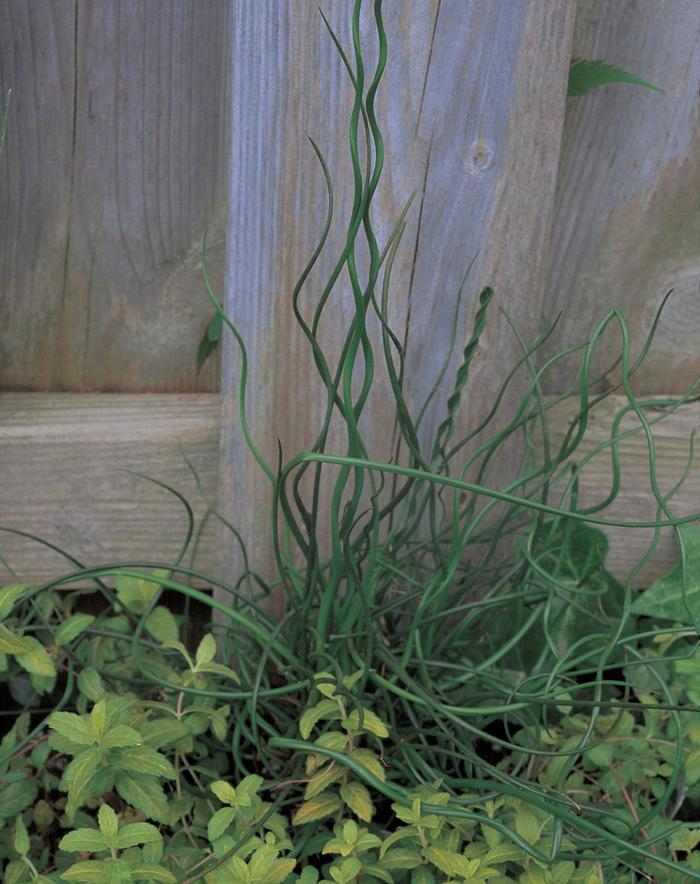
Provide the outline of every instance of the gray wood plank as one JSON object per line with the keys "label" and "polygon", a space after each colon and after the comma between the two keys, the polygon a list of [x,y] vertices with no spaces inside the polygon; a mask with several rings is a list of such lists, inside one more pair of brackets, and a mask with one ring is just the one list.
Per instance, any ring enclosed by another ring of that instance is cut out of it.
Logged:
{"label": "gray wood plank", "polygon": [[51,4],[11,0],[0,4],[0,91],[3,104],[7,91],[12,89],[10,123],[0,161],[0,213],[2,232],[0,239],[0,387],[48,388],[52,383],[51,357],[54,347],[55,319],[62,295],[70,218],[75,57],[75,3]]}
{"label": "gray wood plank", "polygon": [[[186,495],[199,520],[207,508],[198,495],[195,482],[180,453],[180,445],[197,469],[208,499],[216,506],[216,475],[218,436],[218,396],[214,394],[131,395],[2,393],[0,401],[0,525],[32,533],[57,545],[89,566],[128,560],[174,562],[189,525],[184,507],[172,495],[148,482],[119,471],[136,470],[173,486]],[[75,570],[62,556],[37,543],[0,530],[0,553],[23,581],[35,583],[59,577]],[[209,574],[216,570],[216,541],[213,521],[209,518],[196,553],[195,565]],[[13,575],[0,562],[0,584],[14,581]]]}
{"label": "gray wood plank", "polygon": [[[602,515],[606,518],[625,520],[653,520],[666,517],[657,515],[655,500],[650,487],[647,444],[643,433],[637,433],[620,443],[621,479],[619,494],[611,506]],[[687,465],[691,433],[700,430],[700,402],[683,406],[653,425],[657,462],[657,478],[660,491],[665,494],[679,481]],[[646,552],[652,540],[653,529],[604,528],[610,542],[607,566],[619,579],[624,580]],[[577,462],[610,438],[615,415],[628,403],[624,396],[612,395],[591,412],[588,431],[576,453]],[[581,471],[580,504],[582,508],[606,499],[611,485],[611,459],[608,447],[594,456]],[[677,547],[673,530],[667,527],[661,531],[658,545],[651,560],[634,579],[634,585],[644,586],[673,566],[677,559]],[[693,466],[684,483],[669,503],[671,511],[677,518],[700,511],[700,471]],[[577,403],[562,403],[551,411],[552,443],[562,439],[570,421],[578,411]],[[636,429],[640,424],[634,414],[625,416],[620,426],[620,432]],[[657,408],[646,409],[647,420],[653,421],[661,415]]]}
{"label": "gray wood plank", "polygon": [[15,89],[6,154],[1,158],[5,227],[0,264],[0,277],[5,284],[0,331],[0,385],[3,389],[191,392],[216,388],[216,359],[197,377],[195,352],[211,310],[198,275],[199,244],[205,223],[210,225],[212,275],[219,285],[222,278],[228,132],[228,67],[230,4],[227,0],[96,0],[90,3],[7,0],[0,11],[1,85]]}
{"label": "gray wood plank", "polygon": [[[700,216],[697,194],[700,190],[700,6],[696,0],[629,0],[615,4],[601,0],[579,0],[573,52],[575,56],[603,59],[665,88],[663,95],[632,86],[610,85],[582,97],[569,99],[554,218],[545,310],[549,316],[564,310],[555,346],[584,338],[611,307],[621,308],[628,322],[636,347],[649,330],[662,296],[671,288],[676,289],[662,319],[655,347],[634,384],[640,393],[681,392],[700,375]],[[619,333],[611,330],[601,345],[597,367],[604,370],[619,347]],[[551,380],[550,389],[566,386],[566,374],[561,372]]]}
{"label": "gray wood plank", "polygon": [[[457,335],[458,352],[469,336],[475,293],[490,283],[527,334],[539,322],[541,278],[564,112],[566,75],[574,10],[569,0],[526,0],[489,4],[459,0],[422,0],[409,4],[388,1],[384,7],[389,43],[389,65],[377,104],[386,144],[387,165],[376,203],[375,219],[379,242],[383,245],[413,189],[418,192],[394,272],[390,320],[408,345],[407,395],[415,413],[434,383],[449,339],[459,282],[471,260],[476,258]],[[342,244],[353,188],[345,133],[352,99],[346,73],[311,3],[236,3],[233,32],[232,164],[226,302],[248,344],[252,372],[248,390],[248,416],[262,454],[275,464],[278,436],[287,456],[308,447],[316,435],[324,403],[302,335],[292,326],[290,292],[322,229],[325,213],[323,180],[303,132],[310,131],[327,157],[336,186],[336,214],[327,248],[313,273],[301,308],[308,318]],[[269,486],[245,450],[235,411],[241,360],[228,338],[224,352],[221,471],[222,506],[247,538],[254,562],[271,567],[267,527]],[[519,349],[496,310],[465,409],[465,422],[482,414]],[[375,324],[371,331],[378,362],[375,389],[361,421],[372,457],[389,458],[395,444],[392,402]],[[337,362],[353,309],[348,286],[341,281],[321,325],[321,340],[332,366]],[[351,4],[331,3],[325,9],[344,46],[348,49]],[[240,563],[232,546],[224,567],[235,572]],[[330,450],[346,450],[341,431],[331,439]],[[425,423],[428,436],[441,417],[435,410]],[[371,34],[368,3],[362,25],[366,37]]]}

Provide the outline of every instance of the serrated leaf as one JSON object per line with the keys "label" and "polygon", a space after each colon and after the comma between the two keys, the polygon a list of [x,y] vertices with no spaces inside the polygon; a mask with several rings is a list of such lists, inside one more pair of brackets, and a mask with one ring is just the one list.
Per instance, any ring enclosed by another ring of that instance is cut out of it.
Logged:
{"label": "serrated leaf", "polygon": [[240,679],[236,672],[228,666],[224,664],[213,662],[211,662],[198,667],[198,671],[204,673],[218,674],[230,679],[240,685]]}
{"label": "serrated leaf", "polygon": [[331,749],[338,752],[342,752],[346,749],[349,739],[347,734],[336,731],[329,731],[319,736],[314,742],[314,744],[324,748]]}
{"label": "serrated leaf", "polygon": [[16,817],[13,841],[14,850],[22,856],[26,856],[30,848],[30,841],[28,833],[21,816]]}
{"label": "serrated leaf", "polygon": [[[430,862],[442,871],[451,877],[455,877],[460,876],[464,878],[470,878],[474,871],[474,863],[458,853],[445,849],[437,847],[428,847],[422,849],[422,855]],[[476,861],[476,866],[478,869],[478,861]]]}
{"label": "serrated leaf", "polygon": [[419,867],[423,861],[419,850],[406,847],[400,847],[389,850],[382,855],[382,867],[388,870],[409,870]]}
{"label": "serrated leaf", "polygon": [[179,633],[179,628],[175,617],[172,612],[162,605],[157,605],[146,620],[145,629],[156,641],[161,642],[171,640],[177,640]]}
{"label": "serrated leaf", "polygon": [[96,618],[92,615],[79,613],[72,616],[61,624],[56,631],[54,637],[53,642],[56,647],[61,647],[71,642],[87,629]]}
{"label": "serrated leaf", "polygon": [[683,590],[683,569],[681,560],[665,575],[656,581],[634,601],[631,607],[632,613],[655,618],[676,621],[693,625],[693,618],[700,621],[700,526],[693,524],[685,524],[678,526],[686,552],[687,576],[687,594]]}
{"label": "serrated leaf", "polygon": [[[118,600],[129,610],[137,614],[143,614],[154,598],[161,586],[157,580],[118,575],[115,579]],[[153,577],[168,577],[168,570],[158,569],[153,572]]]}
{"label": "serrated leaf", "polygon": [[[71,881],[86,882],[86,884],[105,884],[114,881],[114,878],[110,877],[108,869],[104,861],[84,861],[75,863],[59,875],[61,880]],[[128,868],[123,865],[122,868]]]}
{"label": "serrated leaf", "polygon": [[140,725],[140,733],[145,743],[157,749],[172,743],[176,742],[189,734],[189,732],[183,723],[173,718],[162,718],[152,719]]}
{"label": "serrated leaf", "polygon": [[329,699],[333,699],[336,695],[337,687],[337,682],[335,676],[326,671],[321,671],[314,676],[314,683],[317,690],[324,696]]}
{"label": "serrated leaf", "polygon": [[390,873],[382,866],[374,864],[363,865],[363,874],[376,879],[392,884],[394,880]]}
{"label": "serrated leaf", "polygon": [[637,85],[658,92],[663,92],[661,88],[621,69],[603,61],[588,59],[573,59],[570,66],[567,93],[569,97],[581,96],[592,90],[611,83],[623,83]]}
{"label": "serrated leaf", "polygon": [[101,739],[100,744],[103,749],[132,747],[141,746],[143,742],[142,736],[134,729],[126,725],[115,725],[108,730]]}
{"label": "serrated leaf", "polygon": [[362,783],[350,782],[340,786],[340,795],[342,799],[350,808],[355,813],[357,817],[365,822],[371,822],[374,813],[374,809],[369,791]]}
{"label": "serrated leaf", "polygon": [[542,823],[533,812],[526,807],[522,807],[516,812],[515,825],[516,832],[531,845],[535,845],[539,840],[542,827]]}
{"label": "serrated leaf", "polygon": [[0,588],[0,621],[8,617],[15,605],[30,588],[29,586],[22,584],[13,584]]}
{"label": "serrated leaf", "polygon": [[220,780],[217,780],[210,785],[211,790],[219,799],[223,803],[231,805],[235,805],[237,798],[237,794],[234,788],[230,784]]}
{"label": "serrated leaf", "polygon": [[227,806],[216,811],[209,820],[207,827],[208,838],[212,842],[219,838],[226,830],[235,818],[237,811],[235,807]]}
{"label": "serrated leaf", "polygon": [[79,828],[66,834],[61,840],[58,845],[59,849],[68,852],[92,853],[108,850],[109,846],[102,832],[96,829]]}
{"label": "serrated leaf", "polygon": [[131,749],[126,749],[120,753],[119,758],[115,761],[115,765],[124,770],[171,779],[176,779],[176,774],[173,766],[167,758],[150,747],[144,745]]}
{"label": "serrated leaf", "polygon": [[197,667],[201,665],[204,665],[213,661],[216,655],[216,642],[214,638],[211,634],[207,634],[202,639],[197,648],[195,658]]}
{"label": "serrated leaf", "polygon": [[29,646],[26,638],[15,634],[8,629],[4,624],[0,623],[0,652],[13,655],[27,650]]}
{"label": "serrated leaf", "polygon": [[96,702],[102,698],[106,693],[106,689],[99,673],[94,667],[89,666],[80,672],[77,681],[80,692],[89,700]]}
{"label": "serrated leaf", "polygon": [[258,881],[265,884],[282,884],[296,865],[296,859],[278,859],[278,850],[268,845],[264,845],[255,851],[248,864],[249,870],[253,881]]}
{"label": "serrated leaf", "polygon": [[33,804],[36,799],[38,792],[38,785],[35,780],[24,779],[9,783],[0,787],[0,808],[2,808],[2,816],[9,818],[20,813]]}
{"label": "serrated leaf", "polygon": [[108,805],[102,805],[98,812],[98,822],[100,831],[104,837],[105,841],[110,848],[117,849],[117,835],[119,827],[119,822],[116,812]]}
{"label": "serrated leaf", "polygon": [[410,839],[414,841],[417,846],[420,842],[417,832],[414,828],[398,828],[384,840],[380,849],[380,858],[382,858],[389,849],[395,844],[406,839]]}
{"label": "serrated leaf", "polygon": [[340,799],[335,796],[329,795],[320,795],[310,800],[303,802],[295,812],[292,819],[293,825],[301,825],[321,819],[338,811],[342,807]]}
{"label": "serrated leaf", "polygon": [[15,658],[20,665],[29,673],[50,678],[55,677],[57,673],[54,662],[39,641],[30,636],[24,636],[22,640],[25,644],[25,650],[20,653],[15,654]]}
{"label": "serrated leaf", "polygon": [[343,726],[349,729],[356,730],[362,729],[370,732],[383,739],[389,736],[388,727],[375,713],[368,709],[362,708],[362,716],[358,709],[354,709],[343,723]]}
{"label": "serrated leaf", "polygon": [[383,767],[377,755],[371,750],[363,748],[353,749],[350,756],[364,767],[382,782],[386,782],[386,775]]}
{"label": "serrated leaf", "polygon": [[160,646],[166,649],[177,650],[185,660],[190,668],[193,668],[193,662],[185,646],[180,641],[174,640],[165,640]]}
{"label": "serrated leaf", "polygon": [[145,864],[131,868],[132,880],[138,881],[161,882],[163,884],[175,884],[177,878],[168,870],[162,866],[155,864]]}
{"label": "serrated leaf", "polygon": [[588,750],[584,753],[584,757],[597,767],[607,770],[613,761],[614,753],[612,744],[604,742]]}
{"label": "serrated leaf", "polygon": [[75,812],[89,794],[91,783],[100,766],[100,750],[91,747],[82,751],[73,759],[63,773],[61,781],[63,790],[68,792],[68,799],[66,810],[69,818],[73,818]]}
{"label": "serrated leaf", "polygon": [[106,722],[106,700],[103,698],[96,703],[90,713],[90,725],[95,737],[99,739],[104,734]]}
{"label": "serrated leaf", "polygon": [[325,791],[332,784],[343,778],[345,771],[343,767],[332,762],[310,778],[306,785],[304,793],[304,799],[310,799]]}
{"label": "serrated leaf", "polygon": [[669,848],[672,850],[682,850],[691,853],[700,843],[700,829],[697,828],[691,829],[687,826],[682,826],[671,834],[669,840]]}
{"label": "serrated leaf", "polygon": [[299,724],[299,730],[303,739],[307,740],[315,725],[321,720],[336,720],[341,717],[337,701],[329,699],[324,699],[314,706],[306,710],[301,717]]}
{"label": "serrated leaf", "polygon": [[237,803],[243,806],[250,802],[253,797],[261,787],[264,781],[259,775],[251,774],[243,778],[236,786]]}
{"label": "serrated leaf", "polygon": [[118,849],[124,849],[139,845],[161,841],[161,835],[158,829],[150,823],[142,822],[137,822],[122,826],[118,832],[117,841],[117,845]]}
{"label": "serrated leaf", "polygon": [[149,776],[143,776],[135,777],[126,772],[120,772],[116,778],[115,787],[120,796],[129,804],[146,816],[162,823],[168,823],[168,808],[166,796],[158,781]]}
{"label": "serrated leaf", "polygon": [[87,746],[96,743],[96,738],[88,719],[80,716],[76,714],[58,711],[51,714],[48,719],[47,723],[52,729],[75,744]]}

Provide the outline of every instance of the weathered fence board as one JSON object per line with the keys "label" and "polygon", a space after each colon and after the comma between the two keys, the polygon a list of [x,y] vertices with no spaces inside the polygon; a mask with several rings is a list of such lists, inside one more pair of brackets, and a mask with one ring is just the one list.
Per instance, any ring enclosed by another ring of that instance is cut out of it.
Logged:
{"label": "weathered fence board", "polygon": [[[295,279],[315,245],[325,217],[325,187],[304,131],[312,135],[327,156],[335,184],[336,213],[327,245],[300,304],[308,317],[343,242],[353,187],[346,138],[352,98],[349,81],[313,3],[230,0],[7,0],[0,4],[0,89],[14,88],[7,144],[0,161],[0,281],[0,390],[125,391],[123,396],[0,395],[0,522],[41,534],[87,559],[175,557],[184,515],[166,495],[115,472],[123,465],[188,485],[177,442],[191,443],[211,495],[219,490],[223,513],[242,530],[258,568],[269,567],[268,485],[244,448],[236,406],[241,358],[226,335],[220,421],[216,396],[179,397],[216,388],[215,359],[197,376],[194,351],[211,310],[198,278],[198,244],[204,224],[210,224],[210,267],[217,287],[223,274],[224,228],[228,229],[226,302],[249,346],[248,416],[261,451],[275,465],[278,436],[288,457],[315,439],[325,402],[306,343],[293,324],[290,297]],[[541,317],[565,310],[553,347],[584,337],[610,306],[624,309],[637,347],[665,290],[676,287],[646,369],[635,378],[637,391],[661,394],[681,390],[700,373],[700,223],[696,194],[699,188],[700,10],[695,0],[577,0],[418,0],[383,4],[391,55],[377,110],[386,141],[387,164],[376,202],[375,226],[382,245],[412,191],[417,193],[394,271],[389,318],[407,346],[406,395],[415,413],[436,379],[454,321],[456,296],[463,273],[474,258],[457,327],[456,359],[470,331],[475,295],[488,283],[498,295],[465,401],[463,426],[483,414],[519,349],[497,306],[505,307],[528,339],[538,331]],[[605,59],[664,87],[664,95],[614,85],[566,103],[564,89],[570,55]],[[361,424],[371,455],[385,460],[397,449],[390,394],[378,346],[378,377]],[[698,417],[692,404],[658,428],[662,479],[671,483]],[[349,286],[340,284],[319,330],[331,366],[337,362],[352,312]],[[61,559],[28,543],[0,539],[0,548],[31,581],[54,576]],[[630,485],[622,490],[619,512],[642,513],[646,453],[640,436],[624,450]],[[212,531],[203,540],[199,565],[210,571],[220,550],[222,576],[239,573],[236,547]],[[613,541],[611,564],[620,575],[643,551],[644,536]],[[350,46],[350,1],[330,0],[323,7],[346,48]],[[596,498],[608,481],[602,458],[586,470],[582,493]],[[677,512],[691,512],[697,492],[697,469],[677,498]],[[653,566],[657,571],[674,557],[673,540],[667,537]],[[439,420],[445,387],[423,429],[429,438]],[[591,426],[591,442],[612,418],[603,407]],[[363,36],[373,48],[368,1],[363,11]],[[611,331],[600,358],[609,360],[619,341]],[[130,392],[172,392],[172,398],[131,398]],[[345,451],[343,432],[336,426],[330,447]],[[572,379],[561,370],[549,389],[559,389]]]}
{"label": "weathered fence board", "polygon": [[[647,442],[644,433],[637,432],[618,444],[621,467],[619,495],[602,516],[612,519],[652,521],[666,516],[657,512],[657,505],[650,485]],[[688,464],[691,434],[700,430],[700,402],[681,407],[656,423],[661,411],[654,408],[645,409],[645,415],[652,424],[656,452],[658,485],[662,494],[667,494],[683,476]],[[653,537],[653,529],[605,528],[610,541],[608,566],[617,577],[624,580],[648,549]],[[610,440],[615,416],[628,404],[625,396],[612,395],[590,412],[588,430],[574,458],[579,463],[595,449]],[[612,484],[611,452],[609,445],[593,456],[581,470],[579,505],[585,507],[605,500]],[[634,578],[635,585],[644,585],[670,568],[677,559],[677,547],[673,529],[661,529],[658,545],[650,561]],[[668,503],[670,510],[676,518],[700,511],[700,471],[695,467],[689,471],[685,481]],[[561,403],[552,412],[552,445],[560,442],[569,423],[578,412],[578,403]],[[633,413],[623,417],[618,433],[640,429],[639,421]]]}
{"label": "weathered fence board", "polygon": [[[185,507],[166,491],[122,471],[135,470],[174,486],[187,496],[199,520],[208,507],[198,494],[195,479],[181,456],[180,446],[196,468],[209,503],[216,506],[216,474],[218,435],[218,396],[214,394],[178,395],[19,394],[0,394],[0,449],[3,458],[0,473],[0,526],[31,532],[73,555],[87,566],[128,560],[174,562],[187,533],[188,521]],[[0,585],[16,579],[6,566],[14,568],[18,579],[36,584],[77,570],[65,558],[32,540],[0,531]],[[195,565],[208,574],[216,571],[216,534],[212,520],[208,520],[196,550]]]}
{"label": "weathered fence board", "polygon": [[[377,111],[386,142],[387,170],[377,198],[375,218],[379,241],[383,245],[412,190],[418,192],[395,271],[390,321],[407,343],[409,403],[419,407],[433,384],[445,355],[460,281],[471,260],[475,258],[457,338],[458,351],[468,337],[475,293],[489,283],[527,333],[539,322],[541,277],[564,112],[566,75],[573,22],[573,4],[565,0],[522,0],[506,3],[424,0],[408,4],[388,1],[384,7],[389,44],[389,64]],[[248,344],[252,371],[247,398],[249,419],[261,452],[275,464],[278,436],[287,455],[305,448],[314,440],[325,403],[300,333],[292,327],[290,292],[322,229],[325,213],[323,180],[303,132],[311,133],[327,156],[336,185],[336,216],[329,242],[310,283],[303,309],[307,316],[342,246],[353,186],[346,143],[351,96],[347,75],[313,5],[298,0],[283,4],[241,3],[234,6],[231,182],[226,301]],[[270,489],[246,452],[237,421],[238,355],[230,339],[224,349],[221,472],[221,500],[226,515],[242,529],[256,563],[268,561],[271,553],[263,506]],[[502,380],[502,369],[519,351],[513,337],[495,313],[469,399],[468,419],[482,412]],[[380,459],[391,456],[394,429],[388,381],[379,374],[363,423],[369,452]],[[332,367],[337,362],[353,310],[349,288],[340,284],[322,328],[322,343]],[[326,11],[344,46],[349,47],[350,3],[330,3]],[[371,46],[371,4],[365,4],[362,28]],[[344,452],[342,434],[335,435],[331,448]],[[440,417],[433,413],[425,424],[428,435]],[[232,547],[226,568],[236,569],[236,552]]]}
{"label": "weathered fence board", "polygon": [[[634,382],[638,393],[683,392],[700,374],[700,153],[700,4],[695,0],[632,0],[611,3],[606,0],[578,0],[573,56],[603,59],[665,88],[663,95],[633,86],[608,86],[581,98],[569,99],[559,175],[545,307],[548,316],[564,311],[553,347],[583,339],[612,306],[621,309],[628,320],[636,350],[649,329],[662,297],[670,288],[676,289],[661,321],[655,347]],[[596,367],[604,370],[619,347],[619,334],[611,330],[607,335]],[[569,378],[561,371],[554,383],[565,387]]]}
{"label": "weathered fence board", "polygon": [[197,377],[195,354],[198,340],[211,311],[197,272],[199,243],[205,223],[211,224],[211,262],[216,280],[221,279],[226,188],[230,3],[226,0],[61,0],[5,0],[0,6],[0,87],[13,89],[9,130],[0,168],[4,224],[0,245],[0,276],[4,290],[0,306],[0,388],[19,390],[66,390],[191,392],[215,389],[215,360]]}

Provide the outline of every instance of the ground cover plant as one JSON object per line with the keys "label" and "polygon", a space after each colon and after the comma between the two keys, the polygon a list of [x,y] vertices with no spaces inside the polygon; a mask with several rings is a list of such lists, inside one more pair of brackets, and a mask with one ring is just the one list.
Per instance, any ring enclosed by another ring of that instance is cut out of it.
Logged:
{"label": "ground cover plant", "polygon": [[[196,882],[223,884],[508,882],[543,884],[700,880],[700,656],[697,651],[700,573],[700,514],[677,519],[672,510],[673,489],[661,491],[655,477],[653,425],[694,397],[695,390],[660,406],[635,398],[629,382],[652,344],[653,333],[633,361],[624,318],[612,310],[587,341],[541,364],[537,352],[550,331],[523,347],[484,423],[456,439],[457,416],[481,333],[497,293],[483,290],[443,419],[430,445],[420,444],[425,407],[414,417],[403,396],[407,357],[387,320],[391,271],[405,222],[380,247],[372,228],[372,203],[383,165],[383,143],[373,106],[388,54],[379,1],[371,9],[379,48],[374,72],[365,72],[356,0],[351,56],[335,41],[356,96],[348,133],[357,193],[335,270],[310,320],[299,309],[300,290],[329,235],[330,209],[318,246],[294,293],[295,315],[309,342],[327,402],[325,419],[311,450],[270,465],[257,449],[245,417],[246,351],[233,317],[227,317],[204,275],[220,324],[235,336],[242,358],[240,417],[246,440],[270,482],[277,577],[268,581],[251,565],[228,584],[183,565],[196,530],[193,518],[176,563],[131,562],[86,568],[68,555],[67,573],[40,587],[17,583],[0,589],[0,681],[8,699],[9,723],[0,745],[0,856],[4,882]],[[680,554],[677,568],[641,594],[606,571],[605,511],[620,487],[619,443],[630,433],[642,433],[649,443],[650,484],[660,515],[649,527],[675,526]],[[628,400],[601,449],[611,455],[610,493],[594,507],[579,504],[579,476],[592,455],[578,452],[591,416],[606,397],[621,390]],[[362,415],[371,394],[376,355],[390,378],[404,455],[391,464],[373,460],[362,435]],[[572,353],[581,359],[570,394],[580,406],[561,445],[550,441],[550,413],[556,402],[541,395],[544,378]],[[329,365],[316,330],[340,278],[348,283],[356,308],[339,365]],[[611,325],[620,330],[619,387],[601,391],[590,365],[599,339]],[[523,453],[520,471],[502,487],[492,487],[503,452],[517,439]],[[195,638],[188,607],[198,603],[220,616]],[[495,431],[509,387],[524,379],[519,405]],[[288,611],[280,621],[270,619],[264,600],[282,586]],[[339,417],[347,433],[344,453],[328,451],[329,426]],[[332,180],[320,148],[313,145],[332,205]],[[321,518],[321,488],[331,485],[331,519]],[[216,598],[190,585],[197,575],[219,591]],[[184,598],[184,612],[163,603],[165,592]],[[375,355],[369,325],[379,325],[381,346]],[[636,417],[634,428],[621,427],[625,412]]]}

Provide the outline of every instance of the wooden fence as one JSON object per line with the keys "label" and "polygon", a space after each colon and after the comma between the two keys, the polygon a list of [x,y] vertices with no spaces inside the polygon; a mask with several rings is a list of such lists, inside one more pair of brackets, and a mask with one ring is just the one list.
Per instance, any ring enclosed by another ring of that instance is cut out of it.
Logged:
{"label": "wooden fence", "polygon": [[[214,361],[197,374],[195,349],[212,311],[198,279],[198,245],[204,225],[209,224],[211,274],[246,337],[253,367],[248,397],[251,427],[262,450],[274,461],[278,436],[289,454],[312,440],[323,403],[313,387],[311,364],[291,323],[290,292],[323,225],[324,185],[303,132],[310,132],[328,156],[336,186],[336,217],[330,239],[338,244],[352,193],[345,129],[352,96],[346,74],[311,0],[4,0],[0,5],[0,86],[13,89],[9,131],[0,169],[0,524],[42,536],[88,563],[122,560],[173,560],[187,524],[182,506],[164,491],[117,469],[145,472],[188,493],[200,517],[211,503],[242,530],[256,563],[270,558],[263,529],[268,489],[244,448],[236,417],[237,353],[226,338],[220,397]],[[583,339],[611,306],[623,308],[638,348],[665,290],[676,290],[636,390],[648,396],[680,391],[700,373],[700,126],[700,8],[694,0],[411,0],[384,0],[390,57],[377,113],[386,139],[387,165],[377,204],[377,230],[384,241],[411,191],[418,191],[393,279],[392,323],[407,342],[409,402],[421,402],[440,368],[463,272],[474,258],[457,344],[469,335],[473,294],[489,283],[527,338],[535,335],[545,317],[564,311],[551,348]],[[519,349],[508,327],[493,311],[463,417],[466,423],[483,414]],[[567,101],[566,80],[571,57],[602,58],[664,87],[664,94],[616,85]],[[700,409],[688,404],[667,422],[657,441],[663,486],[678,477]],[[65,570],[58,553],[15,535],[3,537],[0,551],[21,578],[35,582]],[[647,449],[637,440],[626,448],[623,492],[614,512],[653,517],[644,470]],[[370,406],[367,433],[374,455],[389,457],[395,428],[385,421],[388,387],[380,381]],[[235,548],[220,541],[211,523],[201,538],[196,563],[207,571],[236,567]],[[612,565],[623,573],[648,537],[613,538]],[[349,43],[350,0],[328,0],[323,7],[346,47]],[[326,348],[336,353],[351,307],[340,299],[324,332]],[[675,505],[677,512],[697,510],[700,477],[694,468]],[[607,463],[599,458],[592,464],[583,493],[596,498],[606,483]],[[675,552],[667,536],[653,566],[662,571]],[[602,412],[592,425],[588,446],[610,429]],[[179,446],[199,472],[205,494],[200,498]],[[337,255],[332,249],[320,261],[316,283]],[[570,381],[563,370],[550,392]],[[607,355],[619,342],[610,334]]]}

